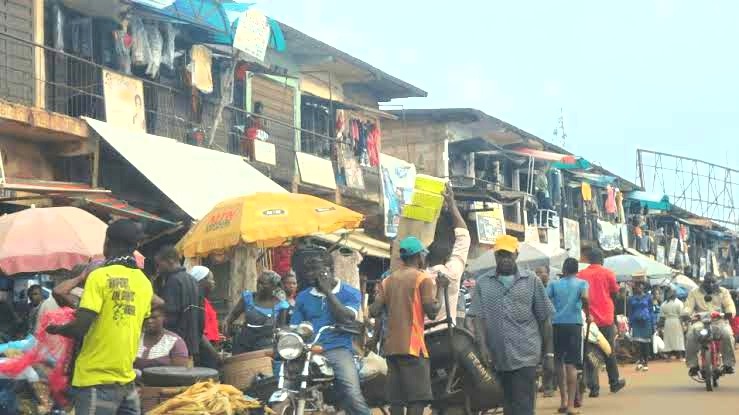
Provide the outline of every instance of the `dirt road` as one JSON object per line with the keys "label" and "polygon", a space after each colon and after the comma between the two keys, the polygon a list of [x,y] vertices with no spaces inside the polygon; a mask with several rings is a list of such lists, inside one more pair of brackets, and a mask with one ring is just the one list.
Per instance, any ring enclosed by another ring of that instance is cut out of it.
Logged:
{"label": "dirt road", "polygon": [[[715,392],[707,393],[703,385],[695,382],[687,377],[687,370],[683,362],[655,362],[650,365],[650,372],[635,372],[633,366],[623,366],[620,371],[627,381],[627,387],[617,394],[603,393],[596,399],[586,399],[584,405],[580,410],[580,414],[612,415],[610,414],[651,415],[685,414],[704,415],[711,413],[739,413],[738,399],[739,393],[739,374],[721,378],[719,387]],[[559,395],[555,398],[538,398],[537,414],[555,414],[559,405]],[[601,380],[601,385],[607,385],[607,379],[604,375]]]}

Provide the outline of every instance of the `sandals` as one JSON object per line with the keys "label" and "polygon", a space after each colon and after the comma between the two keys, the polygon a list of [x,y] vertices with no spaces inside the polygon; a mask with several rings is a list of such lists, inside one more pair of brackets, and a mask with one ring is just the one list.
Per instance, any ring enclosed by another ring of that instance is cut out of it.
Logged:
{"label": "sandals", "polygon": [[560,407],[557,411],[558,414],[573,415],[580,415],[580,412],[576,411],[569,412],[567,407]]}

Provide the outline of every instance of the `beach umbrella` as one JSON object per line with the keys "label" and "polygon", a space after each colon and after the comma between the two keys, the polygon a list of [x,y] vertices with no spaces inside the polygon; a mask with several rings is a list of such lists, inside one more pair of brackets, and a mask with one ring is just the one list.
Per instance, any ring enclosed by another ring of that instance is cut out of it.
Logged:
{"label": "beach umbrella", "polygon": [[[519,269],[533,271],[538,267],[543,266],[549,266],[552,271],[551,274],[556,275],[561,269],[563,262],[568,256],[567,251],[558,247],[553,247],[547,244],[532,242],[522,242],[519,246],[519,256],[517,262]],[[493,250],[489,250],[477,258],[468,260],[467,271],[476,277],[494,271],[495,267],[495,258]]]}
{"label": "beach umbrella", "polygon": [[604,266],[615,273],[619,282],[631,281],[633,275],[638,274],[644,275],[650,280],[671,279],[674,273],[672,269],[665,265],[658,262],[642,256],[624,255],[617,255],[605,259]]}

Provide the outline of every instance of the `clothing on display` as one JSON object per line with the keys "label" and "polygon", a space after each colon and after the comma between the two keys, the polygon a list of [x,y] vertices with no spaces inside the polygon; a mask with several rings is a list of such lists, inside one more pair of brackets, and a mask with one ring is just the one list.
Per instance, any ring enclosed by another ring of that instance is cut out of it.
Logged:
{"label": "clothing on display", "polygon": [[606,188],[607,195],[605,203],[605,210],[607,214],[611,215],[615,215],[617,212],[617,206],[615,196],[615,190],[613,186],[609,185]]}
{"label": "clothing on display", "polygon": [[360,288],[359,264],[363,261],[363,256],[358,252],[348,248],[339,248],[331,253],[334,265],[334,272],[337,277],[351,286],[358,289]]}
{"label": "clothing on display", "polygon": [[617,219],[619,223],[625,223],[626,221],[626,217],[624,208],[623,203],[623,193],[618,189],[617,188],[615,194],[615,198],[617,209]]}
{"label": "clothing on display", "polygon": [[591,201],[593,198],[592,193],[592,189],[589,183],[584,182],[583,181],[581,185],[581,189],[582,197],[583,201]]}
{"label": "clothing on display", "polygon": [[284,277],[290,273],[292,267],[291,260],[294,249],[290,246],[280,246],[272,249],[272,270],[279,274],[280,276]]}
{"label": "clothing on display", "polygon": [[556,206],[560,205],[562,201],[562,178],[560,170],[553,168],[549,170],[548,174],[549,192],[552,203]]}
{"label": "clothing on display", "polygon": [[192,85],[202,92],[208,94],[213,93],[212,62],[212,53],[205,45],[193,45],[191,49],[191,62],[189,66]]}

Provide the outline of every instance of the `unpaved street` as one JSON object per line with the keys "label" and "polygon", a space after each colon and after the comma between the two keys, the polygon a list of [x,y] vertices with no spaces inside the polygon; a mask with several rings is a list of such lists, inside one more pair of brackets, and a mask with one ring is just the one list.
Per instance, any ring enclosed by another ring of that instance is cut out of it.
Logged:
{"label": "unpaved street", "polygon": [[[622,366],[621,373],[627,380],[628,386],[619,394],[603,393],[598,399],[587,399],[580,411],[583,414],[609,415],[614,414],[645,415],[674,415],[689,414],[702,415],[711,413],[730,414],[739,414],[739,377],[735,375],[721,378],[719,389],[710,393],[705,391],[704,385],[695,382],[688,378],[684,362],[652,362],[649,373],[635,372],[633,366]],[[556,398],[539,399],[537,414],[555,414],[559,404],[558,394]],[[608,385],[604,373],[600,385]]]}

